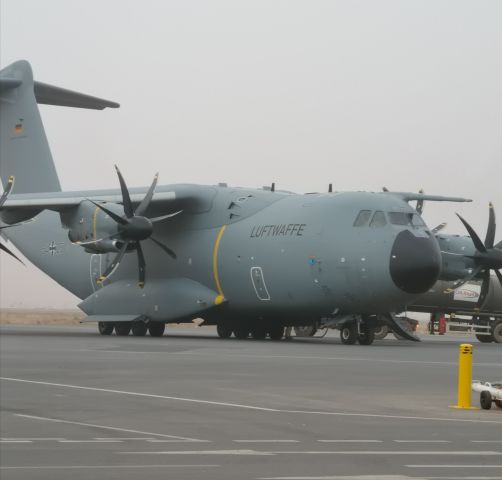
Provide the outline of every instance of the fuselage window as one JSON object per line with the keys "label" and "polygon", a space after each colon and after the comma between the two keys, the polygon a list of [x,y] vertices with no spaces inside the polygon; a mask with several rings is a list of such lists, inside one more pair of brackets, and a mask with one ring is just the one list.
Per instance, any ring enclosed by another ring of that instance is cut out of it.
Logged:
{"label": "fuselage window", "polygon": [[389,219],[391,224],[398,225],[421,226],[425,226],[425,224],[421,217],[417,213],[399,212],[388,212]]}
{"label": "fuselage window", "polygon": [[370,227],[378,228],[380,227],[384,227],[387,223],[385,215],[383,211],[376,211],[374,214],[372,219],[370,223]]}
{"label": "fuselage window", "polygon": [[368,222],[372,212],[371,210],[361,210],[358,214],[354,222],[353,226],[356,227],[360,227],[365,226]]}

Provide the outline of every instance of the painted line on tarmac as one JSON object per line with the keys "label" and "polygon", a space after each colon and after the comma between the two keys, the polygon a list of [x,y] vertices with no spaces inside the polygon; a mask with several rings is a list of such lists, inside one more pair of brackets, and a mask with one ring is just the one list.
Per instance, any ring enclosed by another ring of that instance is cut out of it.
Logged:
{"label": "painted line on tarmac", "polygon": [[0,470],[37,470],[41,469],[52,470],[77,469],[133,469],[156,468],[197,468],[220,467],[220,465],[211,464],[181,465],[168,464],[166,465],[153,465],[149,464],[141,465],[123,465],[78,465],[60,466],[62,465],[54,466],[0,466]]}
{"label": "painted line on tarmac", "polygon": [[433,443],[451,443],[451,441],[449,440],[393,440],[394,442],[399,443],[426,443],[424,444]]}
{"label": "painted line on tarmac", "polygon": [[262,439],[264,440],[256,439],[235,439],[237,440],[233,440],[233,442],[240,443],[300,443],[299,440],[287,439]]}
{"label": "painted line on tarmac", "polygon": [[383,443],[383,441],[381,440],[369,440],[349,439],[345,440],[343,439],[337,440],[339,439],[319,439],[321,440],[317,440],[317,442],[326,443]]}
{"label": "painted line on tarmac", "polygon": [[[126,350],[90,349],[81,349],[78,351],[92,352],[113,353],[167,355],[180,356],[226,357],[235,357],[265,359],[303,359],[336,361],[365,361],[370,362],[400,364],[404,363],[411,364],[441,365],[444,366],[457,366],[459,363],[452,361],[407,360],[355,357],[327,356],[295,355],[272,355],[250,354],[212,353],[184,352],[150,351]],[[484,362],[473,362],[473,366],[490,367],[494,366],[499,367],[500,363]]]}
{"label": "painted line on tarmac", "polygon": [[[30,380],[8,377],[0,377],[0,380],[31,384],[98,392],[157,399],[160,399],[217,406],[237,408],[258,411],[278,413],[318,415],[370,418],[380,418],[404,420],[433,421],[439,421],[459,423],[502,424],[502,420],[490,420],[472,419],[448,417],[427,417],[403,415],[377,414],[304,410],[283,409],[263,407],[241,404],[171,396],[119,390],[57,383]],[[123,429],[112,427],[100,427],[121,431],[166,437],[184,439],[184,437],[178,437],[169,435],[155,434],[135,430]],[[206,442],[206,440],[191,439],[186,438],[187,441],[202,442]],[[16,414],[18,416],[30,417],[26,415]],[[99,427],[98,425],[87,424],[87,426],[94,426]],[[61,422],[74,423],[76,422],[61,421]],[[56,421],[56,419],[48,419]]]}
{"label": "painted line on tarmac", "polygon": [[237,449],[235,450],[196,450],[174,451],[126,451],[116,452],[114,453],[129,455],[133,454],[136,455],[225,455],[248,456],[272,456],[276,454],[272,452],[268,452],[246,449]]}
{"label": "painted line on tarmac", "polygon": [[79,422],[72,421],[52,418],[46,417],[35,416],[23,414],[14,414],[15,416],[28,419],[68,424],[89,427],[104,429],[110,430],[117,431],[150,435],[156,435],[162,437],[174,438],[179,440],[183,440],[189,442],[205,442],[204,440],[200,440],[163,434],[142,431],[109,426]]}
{"label": "painted line on tarmac", "polygon": [[421,478],[398,475],[365,475],[347,476],[332,475],[328,476],[290,476],[268,477],[259,477],[258,480],[422,480]]}
{"label": "painted line on tarmac", "polygon": [[31,440],[0,440],[0,444],[16,444],[25,443],[23,444],[29,443],[33,443],[33,441]]}
{"label": "painted line on tarmac", "polygon": [[171,450],[167,451],[126,451],[114,452],[120,454],[149,455],[254,455],[261,456],[265,455],[269,456],[282,455],[323,455],[372,456],[379,456],[383,455],[390,456],[401,455],[448,456],[502,456],[502,452],[488,451],[387,451],[318,451],[284,451],[240,450],[186,450],[182,451]]}

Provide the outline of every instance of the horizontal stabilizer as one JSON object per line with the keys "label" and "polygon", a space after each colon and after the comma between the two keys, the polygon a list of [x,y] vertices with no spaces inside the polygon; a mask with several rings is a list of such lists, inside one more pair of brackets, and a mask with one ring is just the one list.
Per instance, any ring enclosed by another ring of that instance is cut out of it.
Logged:
{"label": "horizontal stabilizer", "polygon": [[118,103],[92,96],[54,86],[42,82],[34,81],[34,92],[37,103],[42,104],[80,108],[102,110],[106,108],[117,108],[121,107]]}

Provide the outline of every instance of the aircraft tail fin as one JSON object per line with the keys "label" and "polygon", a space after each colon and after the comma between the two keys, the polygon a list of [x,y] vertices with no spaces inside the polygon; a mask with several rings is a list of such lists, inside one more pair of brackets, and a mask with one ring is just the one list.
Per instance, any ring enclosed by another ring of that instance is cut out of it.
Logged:
{"label": "aircraft tail fin", "polygon": [[61,187],[50,150],[37,103],[80,108],[102,109],[107,107],[118,108],[116,103],[34,81],[31,66],[27,61],[20,60],[0,70],[0,178],[5,189],[10,175],[15,177],[15,193],[61,192]]}

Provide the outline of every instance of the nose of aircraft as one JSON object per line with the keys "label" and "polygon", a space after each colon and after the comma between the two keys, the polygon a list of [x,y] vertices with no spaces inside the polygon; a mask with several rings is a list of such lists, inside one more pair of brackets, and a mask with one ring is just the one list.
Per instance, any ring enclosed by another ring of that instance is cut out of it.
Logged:
{"label": "nose of aircraft", "polygon": [[415,236],[410,230],[403,230],[396,236],[391,253],[390,266],[390,274],[395,285],[405,292],[412,294],[418,294],[427,292],[437,280],[440,274],[441,262],[441,258],[439,248],[434,239],[429,236]]}

